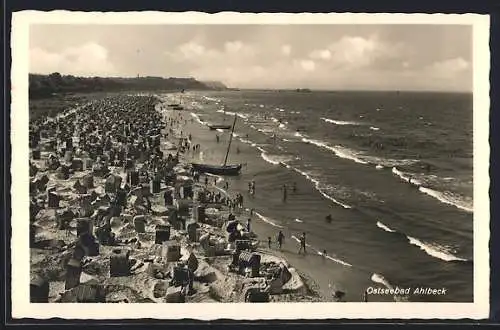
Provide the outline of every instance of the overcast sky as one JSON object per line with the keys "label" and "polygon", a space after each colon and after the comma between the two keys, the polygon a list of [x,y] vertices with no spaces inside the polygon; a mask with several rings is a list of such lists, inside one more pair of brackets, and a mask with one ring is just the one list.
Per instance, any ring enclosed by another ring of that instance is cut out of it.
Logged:
{"label": "overcast sky", "polygon": [[32,25],[30,29],[30,73],[49,73],[54,72],[83,76],[137,76],[192,77],[202,80],[218,80],[231,87],[250,88],[303,88],[341,90],[349,89],[372,90],[409,90],[472,91],[472,30],[470,26],[420,25],[148,25]]}

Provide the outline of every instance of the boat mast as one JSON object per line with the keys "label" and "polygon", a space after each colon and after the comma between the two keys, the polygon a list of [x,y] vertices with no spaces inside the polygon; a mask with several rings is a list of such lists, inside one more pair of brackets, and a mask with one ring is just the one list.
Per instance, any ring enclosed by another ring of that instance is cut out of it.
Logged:
{"label": "boat mast", "polygon": [[230,149],[231,144],[234,130],[237,117],[236,114],[235,116],[231,132],[227,150],[224,161],[224,166],[226,166],[228,156]]}

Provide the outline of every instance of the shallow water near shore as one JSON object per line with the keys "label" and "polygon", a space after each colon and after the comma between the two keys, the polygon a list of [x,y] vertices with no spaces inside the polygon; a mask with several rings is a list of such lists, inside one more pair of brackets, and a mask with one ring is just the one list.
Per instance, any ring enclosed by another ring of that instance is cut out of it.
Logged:
{"label": "shallow water near shore", "polygon": [[[345,301],[362,301],[364,292],[369,286],[389,288],[447,288],[446,295],[412,295],[398,299],[414,301],[472,301],[473,284],[472,235],[472,140],[472,106],[468,95],[428,94],[389,95],[382,93],[278,93],[254,92],[192,92],[184,96],[185,111],[181,114],[188,122],[184,129],[186,134],[192,134],[194,144],[201,143],[201,151],[190,155],[195,162],[223,163],[230,131],[211,131],[203,123],[232,124],[234,114],[238,117],[228,163],[244,163],[242,175],[229,179],[229,193],[243,192],[245,207],[256,211],[252,221],[253,230],[258,234],[263,247],[267,246],[267,236],[274,240],[279,229],[287,235],[282,254],[299,270],[314,279],[327,299],[331,286],[346,292]],[[308,252],[306,256],[298,254],[297,238],[303,231],[307,234]],[[394,300],[390,295],[368,295],[369,301]],[[249,180],[256,181],[256,195],[251,196],[247,193]],[[287,201],[283,201],[282,187],[287,184]],[[331,223],[324,221],[327,214],[333,215]],[[442,118],[454,118],[454,123],[447,122]],[[295,181],[297,192],[290,188]],[[162,95],[165,101],[173,95]],[[463,127],[459,133],[453,127]],[[274,242],[271,250],[278,250]],[[319,255],[325,249],[327,256]],[[453,110],[453,116],[445,115]]]}

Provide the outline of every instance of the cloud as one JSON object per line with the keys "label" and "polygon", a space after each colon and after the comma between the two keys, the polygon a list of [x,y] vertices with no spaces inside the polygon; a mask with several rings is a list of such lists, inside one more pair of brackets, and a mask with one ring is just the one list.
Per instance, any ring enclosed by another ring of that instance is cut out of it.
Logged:
{"label": "cloud", "polygon": [[311,52],[309,56],[314,59],[317,59],[328,60],[331,58],[332,54],[330,50],[326,49],[322,50],[316,50],[312,52]]}
{"label": "cloud", "polygon": [[172,51],[166,51],[164,55],[177,62],[188,62],[195,65],[197,67],[207,65],[213,66],[222,65],[226,65],[232,63],[239,63],[251,61],[255,56],[259,52],[252,46],[237,40],[225,42],[222,49],[212,48],[207,47],[198,42],[192,41],[182,44]]}
{"label": "cloud", "polygon": [[38,47],[30,49],[30,72],[45,74],[55,72],[60,72],[63,74],[68,74],[84,76],[90,76],[109,75],[115,73],[115,66],[109,61],[108,50],[102,46],[96,43],[89,42],[80,46],[66,48],[59,52],[50,52]]}
{"label": "cloud", "polygon": [[429,68],[428,66],[428,70],[433,71],[439,75],[448,76],[454,75],[465,71],[470,68],[470,63],[461,57],[456,58],[448,59],[436,62],[434,62]]}
{"label": "cloud", "polygon": [[310,60],[299,60],[298,63],[300,67],[301,68],[305,71],[314,71],[316,67],[316,63],[314,61]]}
{"label": "cloud", "polygon": [[242,50],[244,47],[243,43],[240,41],[233,41],[229,42],[226,42],[224,45],[225,50],[229,53],[236,53]]}
{"label": "cloud", "polygon": [[184,44],[179,47],[179,51],[182,56],[187,59],[192,59],[201,56],[205,55],[206,50],[205,50],[204,46],[201,45],[193,42],[189,42],[189,43]]}
{"label": "cloud", "polygon": [[283,45],[281,48],[281,50],[282,54],[286,56],[290,56],[292,50],[290,45]]}
{"label": "cloud", "polygon": [[345,36],[327,46],[323,49],[317,49],[310,52],[309,57],[313,59],[323,60],[335,67],[346,69],[354,69],[365,68],[370,66],[374,66],[380,61],[394,59],[402,55],[403,44],[392,44],[382,41],[376,35],[368,37],[352,36]]}

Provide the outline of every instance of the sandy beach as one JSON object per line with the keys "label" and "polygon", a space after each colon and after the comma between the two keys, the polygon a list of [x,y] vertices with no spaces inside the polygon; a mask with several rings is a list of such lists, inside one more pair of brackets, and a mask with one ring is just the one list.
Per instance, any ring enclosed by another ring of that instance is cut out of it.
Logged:
{"label": "sandy beach", "polygon": [[[191,152],[199,131],[187,117],[188,112],[173,111],[156,97],[118,95],[92,102],[75,111],[59,117],[54,124],[32,125],[32,131],[38,133],[31,146],[31,276],[31,302],[170,302],[321,301],[320,293],[315,291],[313,281],[287,261],[286,253],[265,247],[264,229],[253,220],[250,232],[245,230],[249,207],[232,207],[215,200],[222,184],[213,184],[213,177],[207,175],[208,184],[204,185],[205,175],[193,174],[189,162],[199,156],[200,152]],[[129,150],[129,157],[110,156],[110,152],[125,144],[120,137],[134,135],[133,123],[137,124],[154,113],[164,122],[149,122],[137,130],[159,139],[149,139],[142,153]],[[123,116],[107,118],[101,122],[85,123],[89,115],[106,115],[119,108]],[[105,150],[86,149],[81,142],[85,135],[97,145],[106,145]],[[157,152],[168,160],[160,170],[161,160],[152,156]],[[73,133],[72,142],[62,141],[69,131]],[[126,107],[140,109],[141,117]],[[228,231],[230,222],[238,233]],[[184,139],[188,133],[192,135],[191,143]],[[234,198],[234,191],[230,188],[227,196]],[[230,214],[235,216],[235,220],[227,220]]]}

